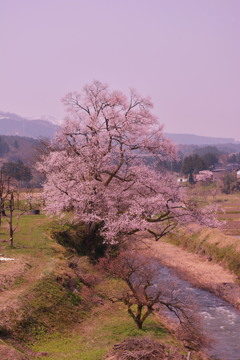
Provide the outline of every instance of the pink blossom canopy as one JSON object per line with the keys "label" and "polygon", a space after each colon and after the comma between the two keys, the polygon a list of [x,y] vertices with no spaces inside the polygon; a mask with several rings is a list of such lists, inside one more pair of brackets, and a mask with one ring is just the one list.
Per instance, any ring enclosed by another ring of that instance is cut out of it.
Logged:
{"label": "pink blossom canopy", "polygon": [[75,92],[67,94],[63,100],[68,112],[64,125],[51,145],[48,153],[42,156],[42,161],[38,163],[38,169],[47,175],[43,193],[47,212],[51,214],[61,214],[67,211],[73,211],[75,219],[90,224],[100,224],[101,232],[107,242],[114,243],[120,235],[130,234],[142,230],[148,230],[157,239],[169,232],[179,224],[185,224],[193,221],[197,221],[211,226],[216,224],[209,215],[213,210],[208,208],[201,211],[192,204],[187,203],[182,188],[177,185],[176,179],[173,175],[157,171],[155,166],[159,161],[175,157],[175,146],[163,136],[162,129],[155,116],[151,113],[152,107],[151,101],[138,95],[135,90],[131,90],[129,98],[117,91],[110,91],[107,85],[95,81],[91,84],[86,86],[81,93]]}

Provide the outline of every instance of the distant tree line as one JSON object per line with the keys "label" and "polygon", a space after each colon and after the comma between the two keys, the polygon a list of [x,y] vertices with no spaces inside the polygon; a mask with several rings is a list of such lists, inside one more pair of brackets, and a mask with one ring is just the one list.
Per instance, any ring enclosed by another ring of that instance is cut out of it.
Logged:
{"label": "distant tree line", "polygon": [[212,146],[208,146],[201,148],[195,149],[194,153],[187,156],[184,156],[182,152],[178,152],[178,159],[174,160],[167,160],[159,162],[159,168],[165,168],[173,172],[182,173],[186,175],[192,175],[197,173],[203,170],[210,170],[218,163],[220,155],[221,155],[217,148]]}
{"label": "distant tree line", "polygon": [[4,156],[5,154],[9,152],[9,147],[7,143],[6,143],[2,137],[0,137],[0,157]]}
{"label": "distant tree line", "polygon": [[240,153],[235,153],[237,154],[231,154],[228,159],[228,163],[240,163]]}
{"label": "distant tree line", "polygon": [[186,175],[195,174],[203,170],[212,170],[220,160],[224,165],[231,164],[235,164],[236,169],[238,164],[240,169],[240,153],[234,153],[230,154],[224,153],[218,150],[217,147],[211,146],[205,146],[207,147],[198,148],[194,149],[194,153],[190,154],[186,156],[181,152],[178,153],[178,159],[173,161],[167,160],[169,161],[160,162],[160,167],[163,167],[167,169],[178,173],[182,173]]}
{"label": "distant tree line", "polygon": [[29,182],[32,178],[32,174],[31,169],[27,166],[20,160],[16,161],[18,162],[7,162],[3,164],[2,169],[2,173],[7,176],[9,176],[14,179],[18,181]]}
{"label": "distant tree line", "polygon": [[211,153],[208,153],[202,156],[202,157],[197,154],[194,154],[187,157],[183,160],[182,167],[181,171],[186,175],[198,173],[199,171],[211,169],[218,162],[218,158],[215,154]]}

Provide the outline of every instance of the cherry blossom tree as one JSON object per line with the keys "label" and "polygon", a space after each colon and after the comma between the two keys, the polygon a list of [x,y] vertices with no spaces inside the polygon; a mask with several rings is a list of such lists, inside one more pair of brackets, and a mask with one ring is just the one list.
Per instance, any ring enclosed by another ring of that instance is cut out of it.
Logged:
{"label": "cherry blossom tree", "polygon": [[[86,224],[86,231],[90,242],[97,234],[101,234],[107,243],[115,243],[123,236],[129,235],[138,231],[147,230],[158,240],[172,230],[179,224],[186,224],[193,221],[211,226],[217,225],[212,216],[212,209],[208,208],[200,210],[192,202],[188,202],[182,188],[177,185],[175,177],[170,174],[158,172],[155,167],[158,161],[176,158],[175,146],[163,136],[162,127],[152,113],[152,104],[149,98],[141,97],[135,90],[131,90],[129,97],[117,91],[111,91],[107,85],[95,81],[89,85],[85,86],[82,92],[71,92],[64,97],[63,102],[67,109],[68,115],[60,131],[37,165],[38,170],[44,173],[46,177],[43,193],[46,211],[50,214],[61,214],[72,211],[76,220]],[[150,158],[151,166],[147,165]]]}

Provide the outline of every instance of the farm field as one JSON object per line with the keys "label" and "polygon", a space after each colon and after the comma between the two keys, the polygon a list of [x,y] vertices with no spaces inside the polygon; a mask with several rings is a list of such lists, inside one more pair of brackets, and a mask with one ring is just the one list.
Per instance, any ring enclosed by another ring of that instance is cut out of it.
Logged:
{"label": "farm field", "polygon": [[222,194],[224,195],[218,195],[215,200],[217,204],[219,204],[222,209],[223,209],[223,213],[218,214],[219,219],[224,221],[225,219],[226,223],[223,227],[223,232],[229,235],[233,235],[240,236],[240,194],[232,194],[226,195]]}
{"label": "farm field", "polygon": [[196,186],[187,188],[187,192],[201,205],[214,204],[218,206],[219,210],[217,216],[219,220],[225,221],[225,224],[222,225],[221,229],[225,234],[232,235],[240,236],[240,193],[229,194],[225,194],[221,193],[212,183],[210,186]]}

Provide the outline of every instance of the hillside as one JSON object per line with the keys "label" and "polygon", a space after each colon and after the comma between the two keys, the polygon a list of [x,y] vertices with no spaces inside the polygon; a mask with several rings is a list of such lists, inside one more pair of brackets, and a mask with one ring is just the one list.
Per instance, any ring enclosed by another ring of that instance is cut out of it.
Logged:
{"label": "hillside", "polygon": [[[102,278],[84,256],[77,256],[74,252],[55,243],[53,229],[59,231],[62,227],[41,213],[40,215],[24,215],[21,219],[19,228],[15,235],[15,247],[11,249],[7,246],[8,233],[5,218],[0,235],[0,252],[12,261],[0,261],[0,289],[1,293],[0,306],[0,360],[32,360],[36,359],[57,360],[71,359],[80,360],[88,360],[121,359],[113,356],[125,341],[130,341],[134,337],[137,346],[136,351],[142,350],[141,343],[146,346],[146,340],[151,341],[150,345],[158,346],[162,352],[162,356],[155,359],[182,360],[187,359],[188,349],[160,322],[158,317],[153,315],[147,320],[142,330],[137,329],[125,306],[119,303],[112,303],[102,296],[99,286]],[[208,357],[196,351],[191,351],[191,360],[208,360]],[[113,282],[109,280],[104,286],[111,288]]]}
{"label": "hillside", "polygon": [[42,137],[50,138],[54,137],[54,136],[57,131],[59,127],[51,122],[46,120],[30,120],[13,113],[0,111],[0,135],[15,135],[34,138],[36,139]]}
{"label": "hillside", "polygon": [[195,135],[193,134],[183,134],[165,133],[165,136],[172,140],[175,144],[180,145],[207,145],[228,144],[237,144],[237,142],[232,138],[221,138]]}
{"label": "hillside", "polygon": [[37,151],[37,147],[39,144],[39,140],[27,137],[15,136],[6,136],[2,135],[0,138],[0,162],[2,163],[8,161],[15,162],[19,160],[23,161],[25,164],[30,165],[32,164],[34,156],[35,156]]}
{"label": "hillside", "polygon": [[[50,121],[39,119],[35,120],[31,120],[10,112],[6,112],[0,111],[0,135],[11,135],[35,138],[35,139],[42,138],[53,138],[60,127]],[[240,145],[232,138],[218,138],[206,136],[202,136],[190,134],[165,133],[165,136],[172,140],[175,144],[180,145],[223,145],[229,144]]]}
{"label": "hillside", "polygon": [[35,164],[37,157],[40,144],[39,140],[31,138],[18,136],[6,136],[2,135],[0,138],[0,168],[6,163],[18,163],[19,159],[26,166],[31,169],[32,178],[31,182],[31,186],[39,187],[43,180],[42,176],[37,172],[35,168]]}

